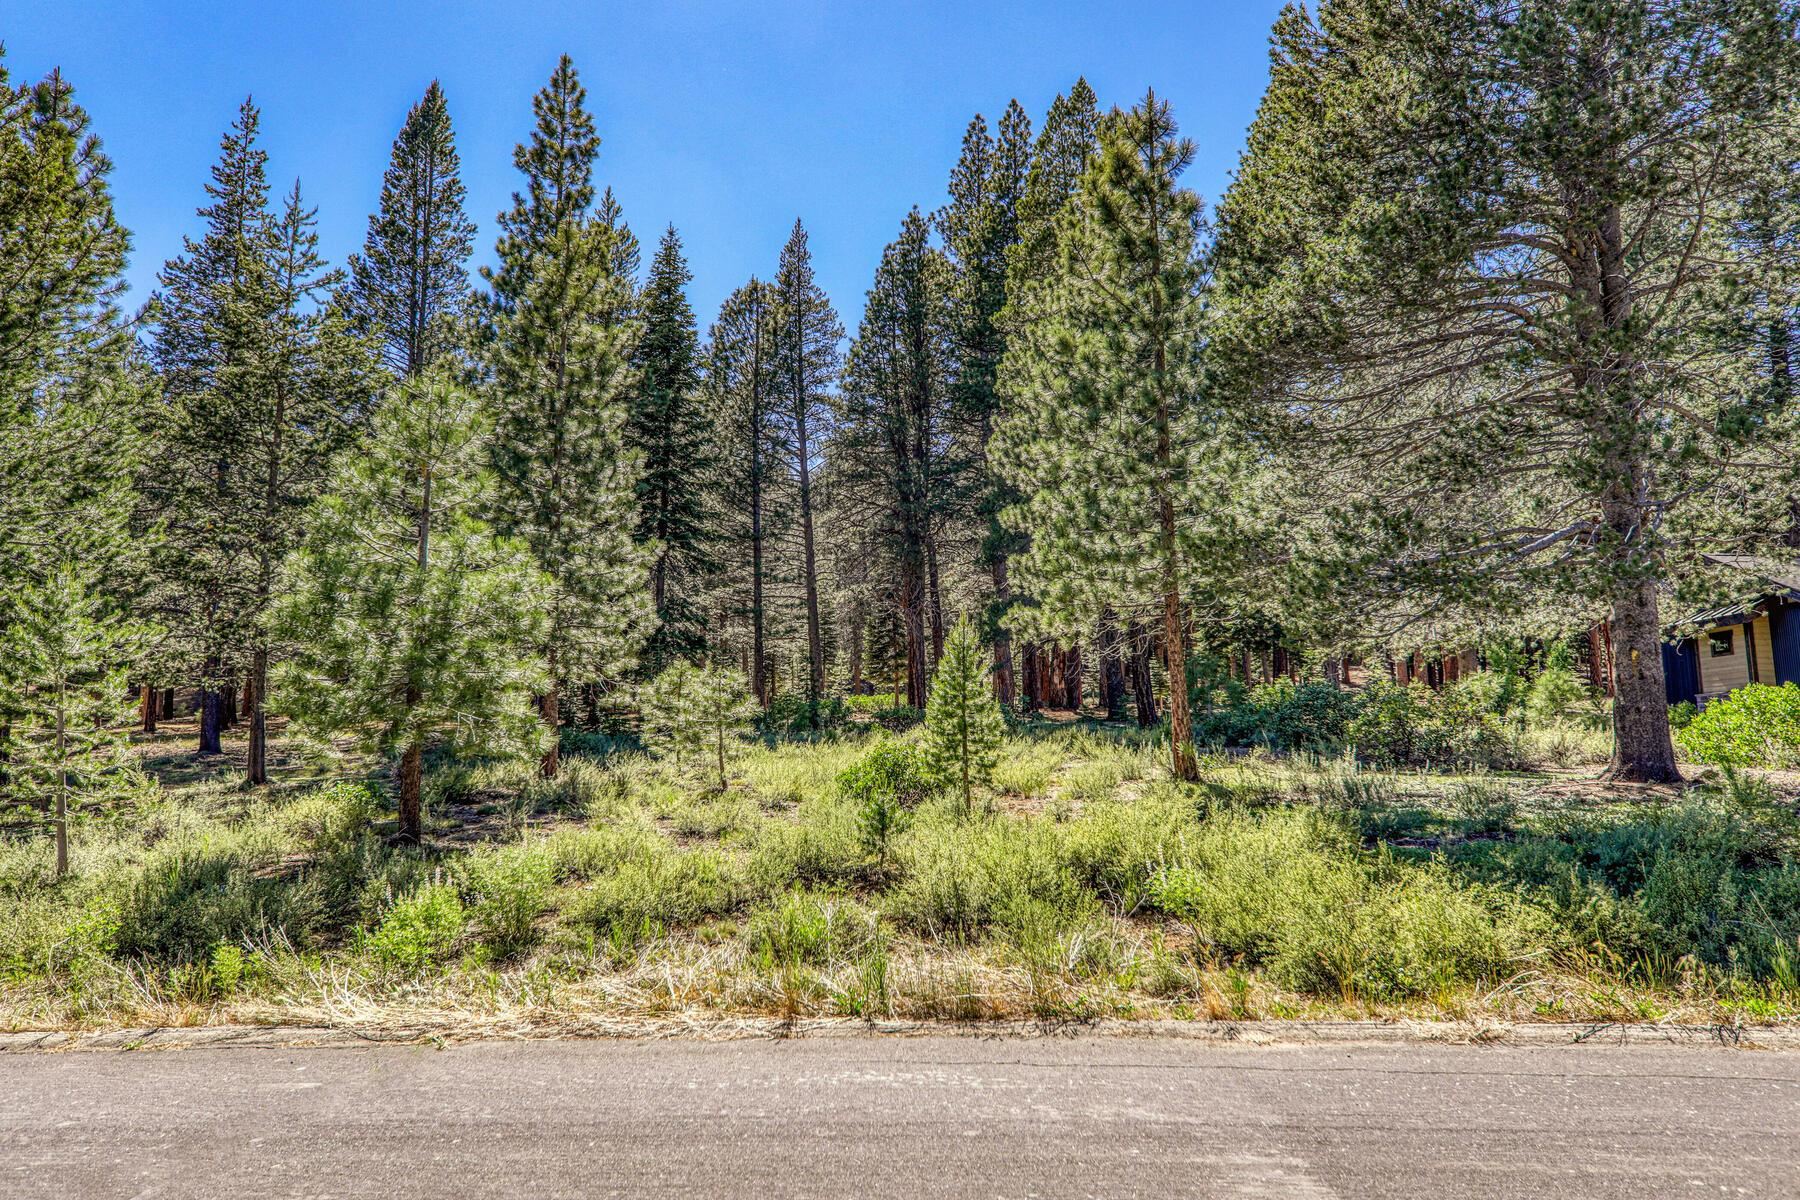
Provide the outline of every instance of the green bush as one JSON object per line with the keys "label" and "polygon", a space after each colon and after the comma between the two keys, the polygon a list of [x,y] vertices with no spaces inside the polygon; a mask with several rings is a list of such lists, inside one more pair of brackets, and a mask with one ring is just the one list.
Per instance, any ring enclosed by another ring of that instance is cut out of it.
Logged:
{"label": "green bush", "polygon": [[776,895],[797,883],[815,885],[849,885],[867,877],[869,852],[863,839],[857,807],[834,797],[803,801],[796,822],[766,822],[755,832],[747,869],[751,884],[759,894]]}
{"label": "green bush", "polygon": [[1294,683],[1285,680],[1244,690],[1241,686],[1228,692],[1234,703],[1202,714],[1197,723],[1197,735],[1203,742],[1243,746],[1260,746],[1279,751],[1334,752],[1346,743],[1349,724],[1359,709],[1358,694],[1323,682]]}
{"label": "green bush", "polygon": [[969,936],[994,928],[1010,931],[1032,915],[1035,905],[1044,903],[1060,913],[1086,915],[1096,906],[1094,895],[1082,886],[1063,855],[1055,827],[996,818],[972,823],[946,819],[919,822],[902,838],[897,852],[903,878],[885,897],[888,914],[903,925],[932,936]]}
{"label": "green bush", "polygon": [[1787,769],[1800,766],[1800,686],[1790,682],[1779,686],[1751,684],[1710,703],[1677,732],[1676,738],[1683,751],[1695,761],[1723,765]]}
{"label": "green bush", "polygon": [[839,729],[850,721],[851,708],[840,696],[822,697],[814,706],[803,693],[791,692],[778,695],[772,699],[768,708],[760,717],[758,723],[761,733],[774,736],[801,736],[817,731],[823,732]]}
{"label": "green bush", "polygon": [[668,848],[624,861],[593,883],[572,908],[572,919],[591,925],[604,936],[634,940],[732,911],[740,904],[744,892],[743,879],[730,860],[711,850],[676,851]]}
{"label": "green bush", "polygon": [[395,903],[377,927],[366,939],[366,947],[385,965],[414,974],[443,963],[453,951],[465,924],[466,912],[455,888],[443,883],[431,883]]}
{"label": "green bush", "polygon": [[1419,682],[1405,687],[1385,680],[1374,680],[1364,689],[1360,708],[1346,726],[1346,735],[1360,760],[1378,767],[1422,766],[1472,768],[1509,766],[1509,741],[1483,696],[1480,684],[1451,683],[1439,693]]}
{"label": "green bush", "polygon": [[1155,904],[1193,925],[1197,940],[1219,956],[1265,966],[1281,984],[1300,990],[1382,999],[1424,995],[1436,988],[1496,977],[1533,944],[1537,926],[1521,906],[1499,894],[1457,885],[1442,868],[1405,866],[1361,850],[1347,827],[1308,810],[1280,810],[1255,814],[1223,812],[1213,816],[1187,845],[1183,862],[1163,870],[1151,884]]}
{"label": "green bush", "polygon": [[752,952],[765,966],[803,964],[826,965],[861,953],[878,934],[873,915],[842,895],[798,890],[787,892],[769,906],[753,911],[747,924],[746,937]]}
{"label": "green bush", "polygon": [[470,918],[482,943],[501,953],[510,953],[530,945],[536,936],[536,924],[547,908],[549,892],[554,880],[556,863],[550,852],[541,845],[511,847],[472,855],[461,863],[463,885],[471,899]]}

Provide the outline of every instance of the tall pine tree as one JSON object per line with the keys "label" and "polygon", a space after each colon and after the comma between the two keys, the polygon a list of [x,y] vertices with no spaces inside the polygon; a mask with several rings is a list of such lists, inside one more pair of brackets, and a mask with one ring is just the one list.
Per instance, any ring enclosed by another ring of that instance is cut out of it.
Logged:
{"label": "tall pine tree", "polygon": [[411,110],[393,146],[390,164],[384,175],[378,211],[370,217],[363,254],[351,256],[345,302],[358,327],[378,337],[387,366],[400,376],[419,376],[452,345],[456,335],[454,323],[468,292],[467,264],[476,228],[464,213],[464,189],[447,103],[435,79]]}
{"label": "tall pine tree", "polygon": [[707,644],[706,618],[700,602],[715,567],[717,516],[714,502],[716,433],[701,394],[696,322],[685,291],[692,276],[682,255],[680,239],[671,225],[661,241],[640,298],[642,330],[634,358],[637,376],[631,395],[627,440],[641,460],[642,472],[637,482],[638,538],[654,553],[649,582],[657,622],[644,650],[644,672],[653,676],[677,659],[697,663]]}
{"label": "tall pine tree", "polygon": [[756,700],[766,709],[770,701],[772,681],[768,661],[768,606],[775,547],[786,528],[789,513],[785,441],[775,369],[776,332],[773,287],[754,278],[727,298],[711,328],[706,359],[706,383],[720,441],[721,500],[725,509],[726,558],[744,563],[741,583],[735,587],[749,632],[748,673]]}
{"label": "tall pine tree", "polygon": [[957,466],[945,427],[952,379],[950,271],[943,254],[929,245],[929,227],[916,209],[905,219],[899,236],[884,252],[855,342],[850,348],[831,446],[838,504],[853,525],[879,533],[896,568],[907,653],[907,704],[924,706],[929,667],[937,661],[941,625],[930,573],[936,527],[949,499]]}
{"label": "tall pine tree", "polygon": [[814,724],[825,684],[825,657],[820,615],[818,556],[815,541],[814,479],[828,432],[830,394],[839,374],[842,326],[829,300],[815,280],[806,231],[798,219],[782,252],[774,285],[775,337],[775,383],[796,492],[796,502],[801,534],[801,573],[807,637],[807,697]]}
{"label": "tall pine tree", "polygon": [[1010,593],[1009,564],[1014,538],[1000,525],[999,513],[1017,498],[988,459],[993,426],[1003,407],[996,376],[1006,347],[1006,329],[1000,318],[1008,297],[1008,254],[1019,239],[1019,209],[1032,160],[1030,120],[1015,99],[1004,111],[997,138],[990,137],[984,119],[977,117],[966,132],[962,152],[951,178],[949,203],[937,213],[936,224],[953,271],[952,337],[956,362],[951,399],[953,420],[964,429],[977,454],[980,476],[976,486],[976,513],[985,523],[980,555],[991,575],[995,601],[987,622],[993,647],[993,683],[1000,702],[1010,706],[1016,698],[1011,637],[1001,618]]}
{"label": "tall pine tree", "polygon": [[[615,272],[616,232],[594,217],[592,171],[599,143],[573,63],[565,56],[533,104],[536,122],[531,138],[514,152],[526,186],[501,219],[496,266],[482,270],[491,290],[484,304],[481,352],[495,427],[490,458],[497,478],[492,516],[499,531],[525,541],[552,583],[545,637],[540,647],[547,674],[539,713],[553,736],[563,724],[561,697],[569,685],[618,680],[633,667],[652,614],[645,588],[650,556],[636,541],[639,459],[626,443],[627,399],[632,382],[630,363],[640,327],[616,316],[630,306],[631,284]],[[559,755],[554,742],[541,763],[545,777],[556,775]]]}
{"label": "tall pine tree", "polygon": [[1167,105],[1152,94],[1112,122],[1101,153],[1084,172],[1075,198],[1056,219],[1058,270],[1031,297],[1038,320],[1009,345],[1002,376],[1017,409],[1004,420],[1006,471],[1024,499],[1008,513],[1013,527],[1031,532],[1031,547],[1019,559],[1021,581],[1036,602],[1047,630],[1089,627],[1102,612],[1160,611],[1168,670],[1173,772],[1190,780],[1198,773],[1187,701],[1187,601],[1202,568],[1224,570],[1235,526],[1233,474],[1238,455],[1218,409],[1205,401],[1200,370],[1203,284],[1199,200],[1177,182],[1195,149],[1178,135]]}

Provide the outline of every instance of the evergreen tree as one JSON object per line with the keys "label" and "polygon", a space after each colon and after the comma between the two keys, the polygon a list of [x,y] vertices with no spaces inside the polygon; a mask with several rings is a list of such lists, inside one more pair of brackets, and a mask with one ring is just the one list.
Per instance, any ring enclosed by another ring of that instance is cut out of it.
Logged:
{"label": "evergreen tree", "polygon": [[97,592],[94,571],[63,562],[44,581],[27,583],[14,594],[14,616],[0,637],[0,680],[12,718],[0,732],[0,747],[6,764],[5,787],[16,802],[43,807],[51,814],[58,879],[68,872],[68,824],[71,805],[104,790],[110,779],[129,769],[131,760],[122,723],[127,669],[143,643],[144,632],[123,620]]}
{"label": "evergreen tree", "polygon": [[702,767],[710,758],[720,792],[726,788],[728,757],[749,730],[759,710],[741,673],[724,667],[675,662],[646,685],[640,697],[645,745],[658,755],[669,757],[677,774]]}
{"label": "evergreen tree", "polygon": [[1751,272],[1728,227],[1771,166],[1764,138],[1788,124],[1800,56],[1793,3],[1515,4],[1330,0],[1315,11],[1289,10],[1275,28],[1271,78],[1240,172],[1221,210],[1220,309],[1212,346],[1218,384],[1269,414],[1272,438],[1318,462],[1316,576],[1334,598],[1380,597],[1419,621],[1434,607],[1461,605],[1503,618],[1548,597],[1608,616],[1614,649],[1614,777],[1650,782],[1678,779],[1662,678],[1660,590],[1694,566],[1698,549],[1754,548],[1786,523],[1751,503],[1753,445],[1766,436],[1753,402],[1757,356],[1744,331]]}
{"label": "evergreen tree", "polygon": [[958,621],[946,640],[945,652],[934,676],[925,721],[925,753],[929,772],[942,784],[955,789],[965,813],[971,811],[974,788],[987,786],[997,762],[1005,724],[987,676],[989,671],[976,627],[965,617]]}
{"label": "evergreen tree", "polygon": [[345,303],[358,327],[378,337],[386,363],[400,376],[420,375],[454,342],[454,323],[468,291],[467,263],[476,228],[464,215],[464,189],[447,103],[435,79],[410,111],[393,147],[390,165],[385,172],[378,211],[370,217],[363,254],[350,257]]}
{"label": "evergreen tree", "polygon": [[1173,769],[1180,780],[1197,775],[1187,697],[1187,600],[1203,569],[1226,574],[1236,519],[1238,449],[1227,435],[1222,413],[1207,403],[1200,377],[1202,271],[1199,200],[1176,181],[1193,156],[1193,144],[1179,138],[1167,105],[1150,93],[1138,107],[1114,120],[1101,152],[1084,173],[1076,196],[1057,218],[1058,271],[1032,298],[1039,320],[1018,333],[1003,364],[1004,383],[1017,408],[1003,421],[1003,468],[1024,498],[1007,516],[1013,528],[1031,533],[1031,547],[1018,559],[1021,582],[1035,601],[1044,631],[1085,630],[1104,612],[1144,612],[1153,602],[1160,611],[1168,670]]}
{"label": "evergreen tree", "polygon": [[198,667],[203,691],[200,751],[217,754],[228,693],[244,677],[251,740],[246,774],[252,783],[266,782],[266,720],[263,707],[271,649],[262,620],[282,560],[297,541],[305,507],[324,488],[332,456],[348,442],[375,386],[372,347],[351,332],[341,314],[318,304],[343,278],[325,267],[318,252],[314,213],[303,204],[297,183],[278,214],[269,211],[264,154],[255,144],[259,113],[247,99],[224,140],[205,209],[206,235],[165,266],[153,307],[155,326],[152,353],[166,401],[158,432],[161,466],[148,485],[169,530],[163,601]]}
{"label": "evergreen tree", "polygon": [[768,708],[772,682],[767,660],[769,576],[772,568],[772,548],[786,527],[788,511],[785,467],[788,452],[777,408],[773,288],[754,278],[726,299],[711,330],[706,359],[706,384],[720,437],[721,500],[726,513],[724,532],[727,545],[737,550],[727,558],[748,560],[739,594],[748,593],[742,609],[749,628],[749,678],[759,704]]}
{"label": "evergreen tree", "polygon": [[139,566],[123,531],[132,506],[132,473],[140,459],[142,389],[128,365],[129,335],[117,306],[129,237],[116,221],[108,181],[111,165],[66,80],[55,72],[38,84],[11,85],[0,48],[0,230],[0,414],[0,625],[7,621],[11,600],[28,581],[45,577],[63,556],[101,569],[109,594],[137,590]]}
{"label": "evergreen tree", "polygon": [[907,652],[907,704],[923,707],[927,686],[927,622],[933,626],[929,658],[935,664],[942,641],[940,609],[930,570],[936,526],[948,505],[959,467],[945,429],[952,377],[950,271],[944,255],[930,246],[928,225],[916,209],[905,219],[898,239],[887,248],[869,294],[863,321],[849,353],[832,441],[835,504],[856,528],[878,531],[897,570]]}
{"label": "evergreen tree", "polygon": [[635,354],[637,381],[632,391],[626,438],[643,463],[637,485],[638,539],[654,550],[649,582],[657,623],[644,652],[646,672],[656,674],[676,658],[697,661],[707,645],[706,619],[699,603],[708,580],[715,570],[714,547],[717,519],[713,503],[715,432],[701,396],[696,323],[684,289],[691,279],[676,231],[670,226],[661,241],[641,297],[642,333]]}
{"label": "evergreen tree", "polygon": [[545,597],[549,590],[524,543],[500,537],[482,519],[493,485],[485,464],[487,424],[475,397],[434,374],[405,382],[378,408],[358,454],[349,457],[310,514],[308,537],[286,565],[283,595],[269,623],[297,651],[276,673],[276,703],[301,730],[321,739],[355,733],[368,752],[399,755],[398,802],[401,837],[417,842],[422,833],[422,754],[436,740],[457,752],[501,754],[539,750],[545,738],[531,699],[544,684],[538,651],[546,635]]}
{"label": "evergreen tree", "polygon": [[[633,379],[629,364],[639,332],[637,323],[612,319],[629,304],[630,283],[614,273],[615,233],[592,216],[592,165],[599,143],[575,71],[566,56],[533,104],[538,119],[530,141],[514,152],[527,186],[501,218],[496,267],[482,271],[492,290],[483,307],[482,349],[495,431],[490,456],[495,473],[494,523],[501,532],[524,540],[551,581],[548,624],[541,648],[548,676],[539,702],[542,719],[553,735],[562,725],[561,695],[570,683],[618,679],[633,666],[652,613],[645,585],[653,549],[635,542],[639,457],[626,446],[627,395]],[[553,744],[542,761],[546,778],[556,774],[559,753]]]}
{"label": "evergreen tree", "polygon": [[825,683],[824,645],[820,620],[813,481],[827,433],[829,395],[839,373],[842,326],[828,298],[814,280],[806,232],[798,219],[781,255],[774,290],[775,325],[774,366],[775,386],[797,494],[796,501],[802,541],[801,575],[807,634],[807,699],[815,723]]}
{"label": "evergreen tree", "polygon": [[997,140],[989,136],[985,121],[977,116],[965,135],[961,156],[950,180],[950,201],[935,218],[954,276],[953,340],[956,363],[951,401],[954,421],[969,428],[969,439],[978,450],[980,471],[976,509],[986,526],[980,556],[990,570],[996,601],[990,617],[996,695],[1004,705],[1014,703],[1015,687],[1010,633],[1000,620],[1011,588],[1007,569],[1014,542],[999,523],[999,512],[1018,499],[987,459],[993,426],[1003,406],[996,378],[1007,340],[1001,317],[1008,299],[1008,255],[1018,240],[1019,210],[1032,160],[1030,120],[1016,100],[1009,104],[1001,120]]}

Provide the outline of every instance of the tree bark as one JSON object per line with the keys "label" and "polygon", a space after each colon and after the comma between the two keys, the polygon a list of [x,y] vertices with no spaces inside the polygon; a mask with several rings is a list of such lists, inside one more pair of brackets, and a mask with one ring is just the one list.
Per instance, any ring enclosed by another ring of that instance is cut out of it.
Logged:
{"label": "tree bark", "polygon": [[906,696],[909,707],[921,708],[925,705],[927,696],[925,632],[925,592],[917,561],[902,561],[901,595],[906,659]]}
{"label": "tree bark", "polygon": [[1154,691],[1152,664],[1152,637],[1143,624],[1133,621],[1127,631],[1130,659],[1130,676],[1136,712],[1136,719],[1140,728],[1153,728],[1158,722],[1159,718]]}
{"label": "tree bark", "polygon": [[268,655],[267,647],[259,645],[255,650],[245,686],[245,705],[249,731],[249,740],[246,771],[247,780],[253,787],[268,783],[267,766],[267,724],[265,698],[267,685]]}
{"label": "tree bark", "polygon": [[1634,586],[1612,604],[1612,617],[1615,751],[1606,777],[1611,779],[1652,783],[1679,782],[1682,777],[1676,761],[1668,719],[1668,706],[1661,650],[1662,631],[1654,582],[1645,581]]}
{"label": "tree bark", "polygon": [[545,779],[554,779],[558,773],[560,761],[560,702],[558,685],[553,677],[540,701],[540,717],[550,733],[550,744],[540,763],[540,776]]}
{"label": "tree bark", "polygon": [[218,688],[209,681],[202,685],[199,694],[199,719],[198,752],[201,756],[222,754],[221,733],[223,724],[222,697]]}
{"label": "tree bark", "polygon": [[1038,643],[1028,642],[1022,647],[1021,654],[1022,685],[1021,694],[1023,710],[1029,713],[1039,711],[1042,706],[1042,697],[1039,688],[1040,683],[1038,667],[1038,660],[1042,652]]}
{"label": "tree bark", "polygon": [[1125,666],[1118,623],[1113,613],[1109,610],[1100,618],[1096,648],[1099,655],[1100,699],[1106,718],[1111,721],[1123,721],[1126,715],[1126,697]]}
{"label": "tree bark", "polygon": [[417,844],[422,838],[422,743],[416,738],[404,749],[399,766],[398,808],[400,840]]}
{"label": "tree bark", "polygon": [[157,722],[160,714],[159,709],[160,691],[147,682],[143,686],[140,707],[142,730],[145,735],[155,735],[157,728]]}
{"label": "tree bark", "polygon": [[1005,624],[1010,593],[1007,556],[997,552],[992,565],[992,575],[995,592],[994,608],[996,613],[993,643],[993,685],[996,698],[1003,706],[1013,706],[1016,696],[1011,636]]}

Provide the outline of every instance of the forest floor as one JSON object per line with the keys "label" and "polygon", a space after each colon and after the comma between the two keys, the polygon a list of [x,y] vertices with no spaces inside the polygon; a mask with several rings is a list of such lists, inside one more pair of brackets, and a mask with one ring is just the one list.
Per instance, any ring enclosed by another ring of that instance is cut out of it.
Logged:
{"label": "forest floor", "polygon": [[437,764],[428,777],[428,835],[422,847],[397,847],[378,763],[274,738],[270,787],[242,786],[243,737],[228,737],[224,756],[196,758],[191,724],[134,737],[147,781],[75,823],[72,876],[55,882],[41,828],[0,827],[0,1030],[263,1024],[325,1026],[403,1038],[728,1032],[736,1026],[1008,1022],[1050,1028],[1106,1021],[1454,1021],[1471,1027],[1567,1021],[1743,1026],[1800,1020],[1800,883],[1792,779],[1702,775],[1689,789],[1607,786],[1593,764],[1474,774],[1380,773],[1350,763],[1238,753],[1207,755],[1198,785],[1172,781],[1155,740],[1132,729],[1069,719],[1016,726],[976,811],[930,798],[883,838],[836,783],[882,733],[860,726],[825,739],[758,742],[737,757],[725,790],[676,776],[666,765],[595,740],[547,782],[528,764]]}

